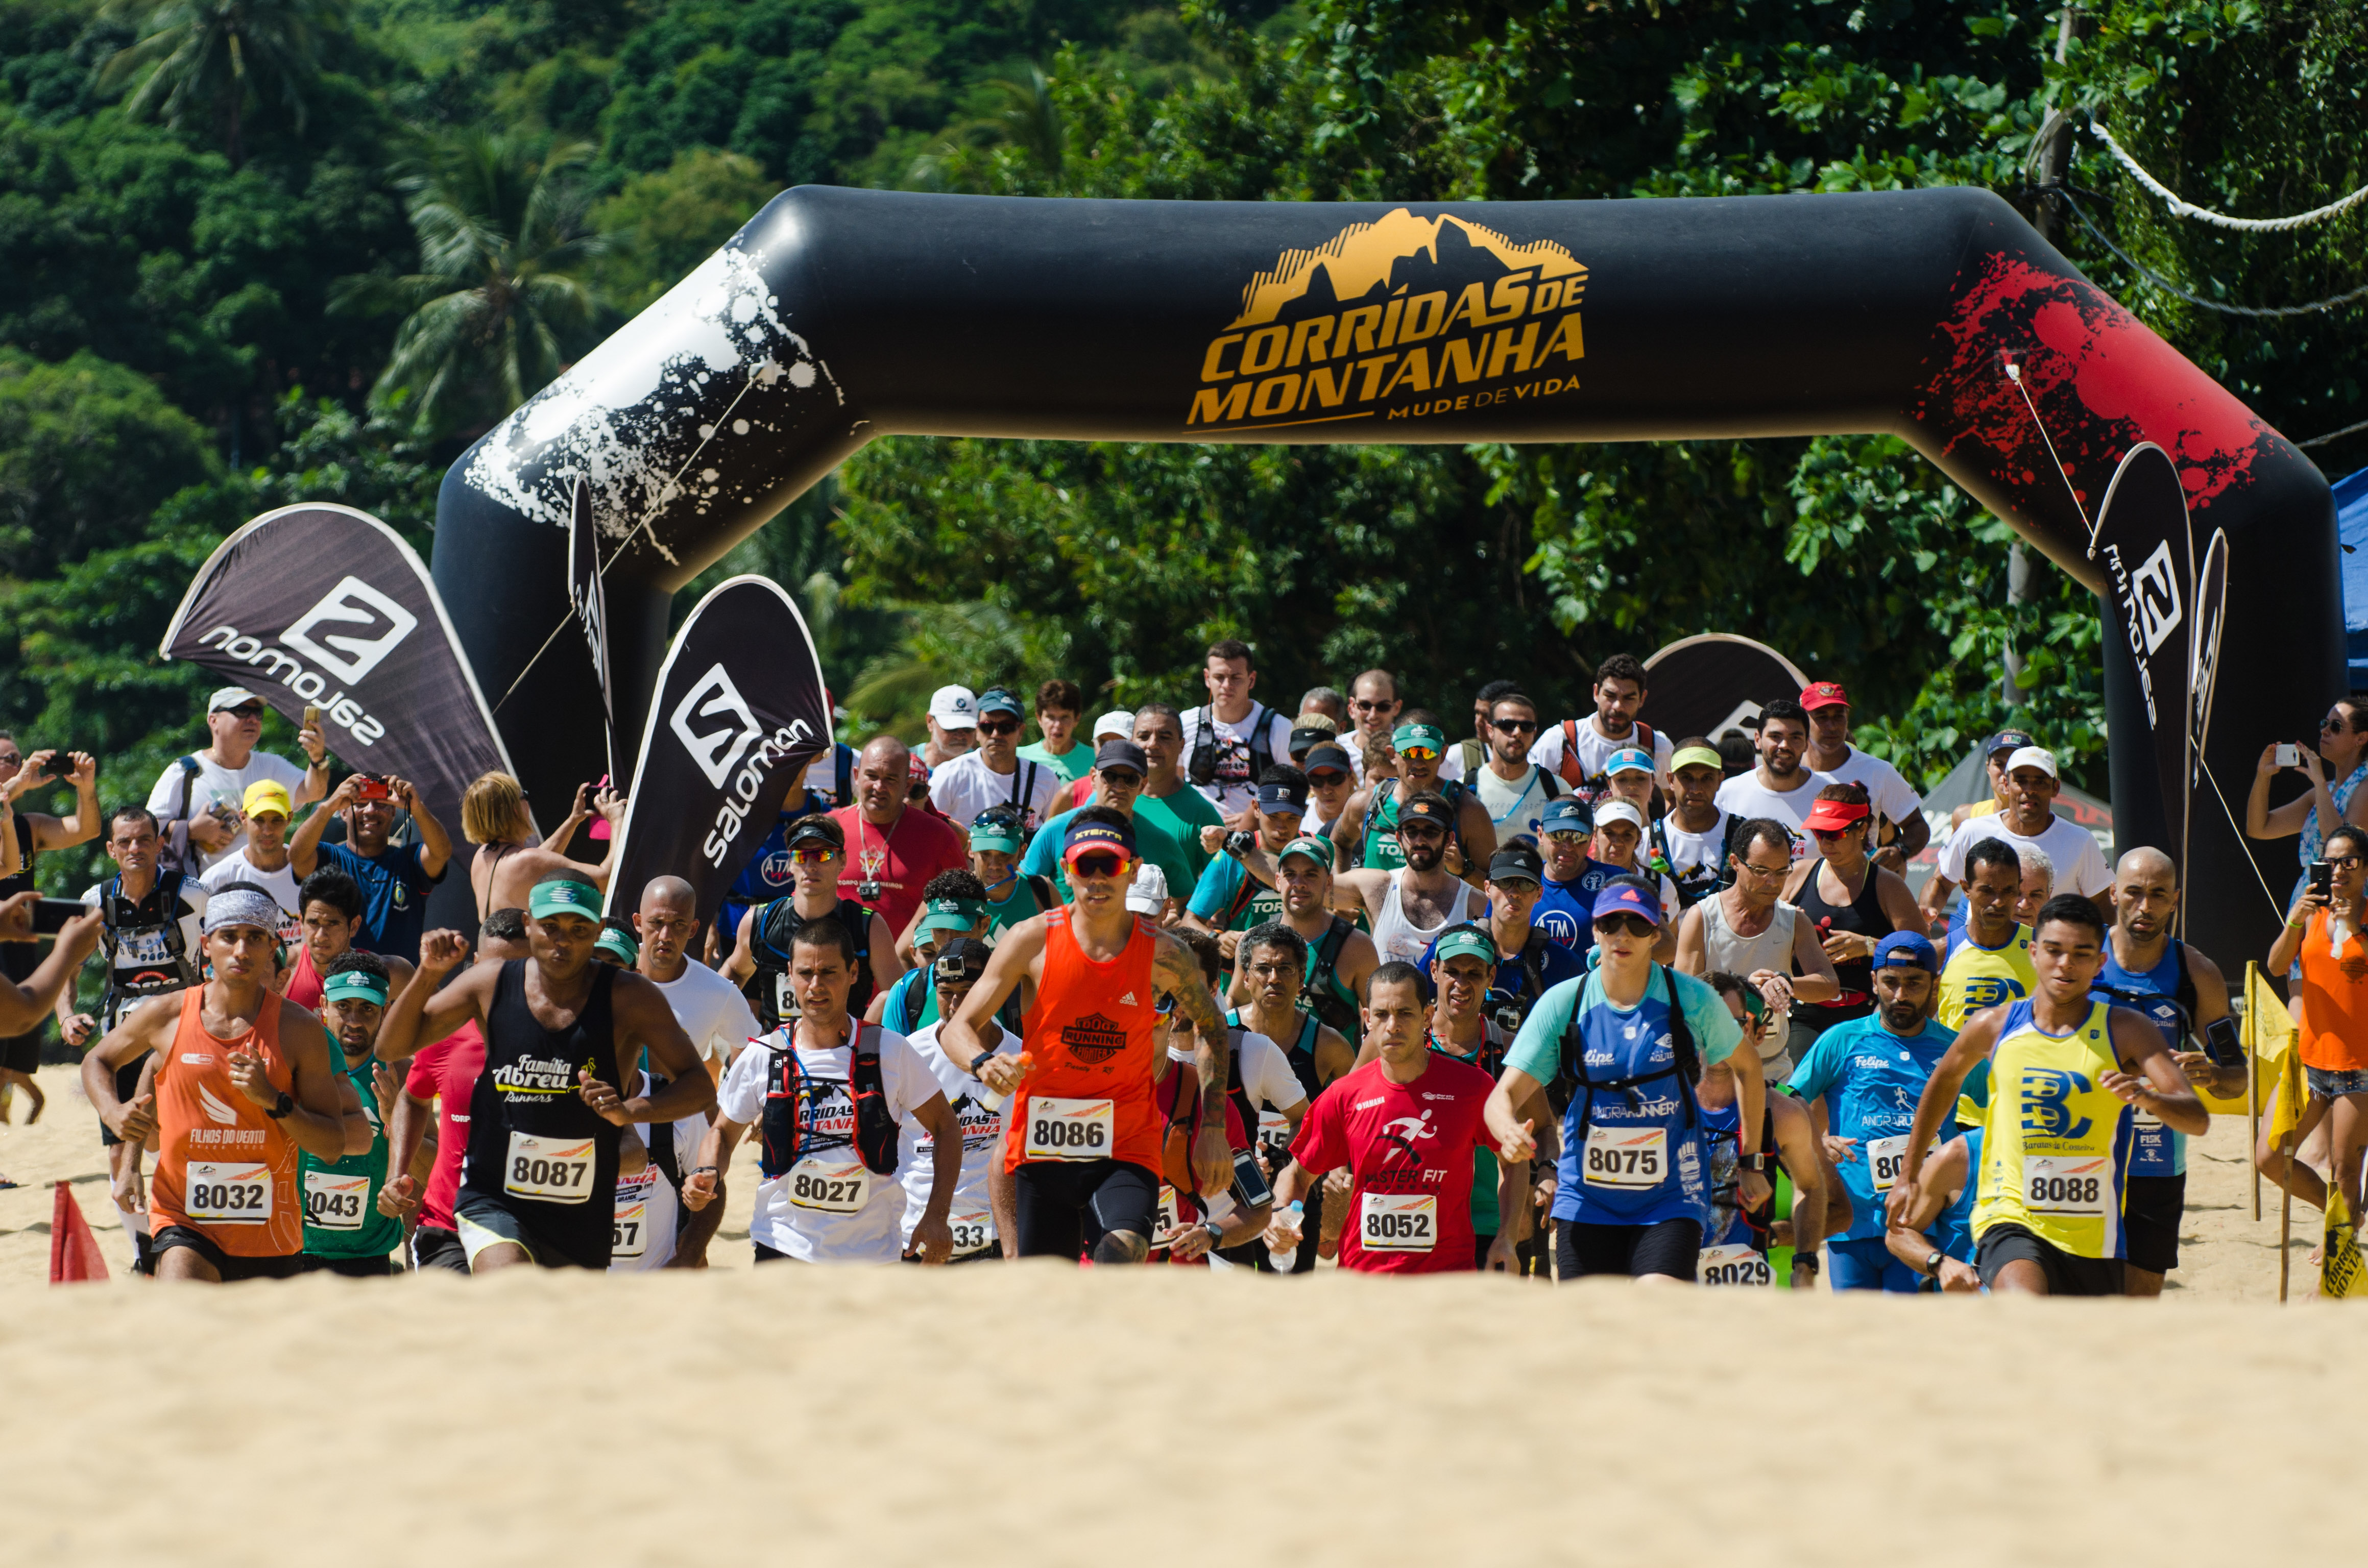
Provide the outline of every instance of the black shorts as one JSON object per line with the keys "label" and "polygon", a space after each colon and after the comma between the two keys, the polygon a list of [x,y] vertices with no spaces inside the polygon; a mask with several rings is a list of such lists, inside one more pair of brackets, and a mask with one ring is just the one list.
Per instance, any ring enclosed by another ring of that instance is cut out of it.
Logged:
{"label": "black shorts", "polygon": [[2169,1176],[2131,1176],[2126,1179],[2123,1226],[2126,1262],[2129,1267],[2166,1275],[2178,1267],[2180,1231],[2183,1221],[2185,1173]]}
{"label": "black shorts", "polygon": [[1694,1283],[1697,1278],[1702,1236],[1701,1222],[1691,1219],[1672,1219],[1647,1225],[1605,1225],[1561,1221],[1555,1229],[1556,1274],[1563,1281],[1593,1275],[1637,1277],[1653,1273]]}
{"label": "black shorts", "polygon": [[470,1262],[492,1246],[507,1244],[520,1246],[536,1265],[545,1267],[584,1267],[606,1270],[609,1260],[604,1256],[596,1262],[576,1259],[538,1231],[532,1223],[498,1199],[482,1193],[461,1193],[454,1205],[458,1233]]}
{"label": "black shorts", "polygon": [[389,1277],[394,1272],[390,1256],[330,1257],[319,1256],[307,1254],[304,1257],[304,1272],[325,1272],[350,1278],[379,1278]]}
{"label": "black shorts", "polygon": [[439,1269],[466,1275],[469,1271],[467,1251],[456,1230],[422,1224],[415,1228],[409,1249],[411,1267],[415,1272]]}
{"label": "black shorts", "polygon": [[0,1068],[25,1074],[29,1076],[37,1072],[40,1064],[41,1047],[44,1037],[43,1030],[38,1028],[26,1033],[0,1040]]}
{"label": "black shorts", "polygon": [[757,1264],[778,1262],[798,1262],[803,1261],[791,1255],[752,1239],[754,1260]]}
{"label": "black shorts", "polygon": [[2093,1259],[2066,1253],[2018,1224],[2007,1223],[1991,1226],[1978,1239],[1975,1267],[1985,1287],[1994,1287],[1998,1275],[2009,1261],[2028,1261],[2037,1264],[2044,1271],[2049,1295],[2099,1297],[2124,1295],[2123,1265],[2121,1259]]}
{"label": "black shorts", "polygon": [[1023,1165],[1013,1174],[1019,1256],[1055,1256],[1073,1260],[1090,1255],[1109,1232],[1130,1231],[1150,1241],[1156,1230],[1160,1179],[1153,1171],[1137,1164],[1103,1159],[1085,1162],[1042,1161]]}
{"label": "black shorts", "polygon": [[176,1248],[191,1249],[213,1267],[223,1283],[256,1279],[285,1279],[306,1271],[307,1258],[302,1253],[277,1256],[244,1257],[224,1254],[211,1239],[192,1227],[170,1224],[155,1232],[151,1242],[152,1254],[159,1259],[165,1252]]}
{"label": "black shorts", "polygon": [[[128,1103],[136,1097],[141,1075],[147,1058],[143,1055],[116,1071],[114,1084],[118,1101]],[[109,1130],[102,1119],[100,1128],[102,1145],[116,1146],[123,1142]]]}

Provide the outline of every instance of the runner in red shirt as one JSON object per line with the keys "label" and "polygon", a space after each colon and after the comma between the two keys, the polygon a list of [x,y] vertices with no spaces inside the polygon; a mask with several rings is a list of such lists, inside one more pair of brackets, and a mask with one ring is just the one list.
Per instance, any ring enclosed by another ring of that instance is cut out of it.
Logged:
{"label": "runner in red shirt", "polygon": [[903,932],[922,903],[926,884],[941,871],[968,869],[967,838],[940,816],[909,805],[911,753],[894,736],[881,736],[866,746],[860,756],[852,782],[857,802],[830,813],[844,834],[847,858],[837,888],[840,897],[869,906],[883,916],[891,932]]}
{"label": "runner in red shirt", "polygon": [[[418,1216],[406,1249],[413,1269],[443,1268],[466,1275],[469,1264],[453,1213],[468,1138],[472,1096],[485,1058],[485,1040],[474,1020],[444,1039],[424,1048],[411,1058],[405,1086],[388,1122],[389,1171],[396,1174],[381,1187],[378,1200],[380,1211],[395,1217]],[[476,960],[500,962],[529,956],[522,910],[495,910],[482,925]],[[432,1167],[423,1186],[416,1168],[432,1106],[438,1115]]]}
{"label": "runner in red shirt", "polygon": [[[1281,1218],[1285,1207],[1303,1199],[1328,1171],[1347,1165],[1353,1179],[1338,1255],[1339,1267],[1360,1271],[1418,1273],[1468,1271],[1479,1266],[1469,1208],[1475,1149],[1497,1149],[1486,1128],[1484,1109],[1495,1081],[1478,1068],[1429,1049],[1420,974],[1411,964],[1393,961],[1374,971],[1363,1012],[1366,1043],[1379,1056],[1326,1086],[1306,1114],[1292,1145],[1292,1158],[1275,1186],[1276,1221],[1268,1231],[1269,1244],[1281,1253],[1296,1249],[1301,1235]],[[1518,1191],[1500,1201],[1519,1201]]]}
{"label": "runner in red shirt", "polygon": [[[1224,1131],[1228,1040],[1223,1017],[1193,952],[1174,936],[1129,912],[1123,901],[1136,863],[1133,822],[1114,810],[1090,807],[1072,817],[1064,829],[1064,864],[1075,902],[1007,928],[978,983],[939,1036],[942,1053],[996,1096],[1012,1095],[1005,1162],[1011,1182],[1018,1254],[1127,1264],[1146,1258],[1155,1228],[1166,1125],[1154,1091],[1170,1066],[1158,1037],[1157,997],[1175,998],[1170,1027],[1190,1039],[1201,1115],[1189,1148],[1193,1184],[1203,1193],[1224,1193],[1234,1180],[1234,1160]],[[1015,1057],[984,1048],[978,1030],[1017,990],[1023,999],[1023,1051]]]}
{"label": "runner in red shirt", "polygon": [[[359,930],[365,902],[359,886],[349,874],[333,868],[323,868],[305,880],[298,892],[300,939],[281,993],[285,999],[316,1014],[322,1004],[324,977],[352,948],[352,937]],[[390,974],[390,999],[399,994],[415,972],[414,963],[397,957],[384,957]]]}

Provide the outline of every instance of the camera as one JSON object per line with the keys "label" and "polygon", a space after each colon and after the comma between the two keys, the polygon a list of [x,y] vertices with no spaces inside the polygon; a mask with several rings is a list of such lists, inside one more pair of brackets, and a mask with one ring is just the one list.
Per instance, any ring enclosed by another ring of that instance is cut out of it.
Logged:
{"label": "camera", "polygon": [[2295,744],[2282,743],[2277,744],[2274,756],[2275,765],[2280,767],[2288,768],[2300,767],[2300,747]]}
{"label": "camera", "polygon": [[354,799],[358,802],[392,801],[393,795],[390,787],[382,777],[373,774],[358,774]]}

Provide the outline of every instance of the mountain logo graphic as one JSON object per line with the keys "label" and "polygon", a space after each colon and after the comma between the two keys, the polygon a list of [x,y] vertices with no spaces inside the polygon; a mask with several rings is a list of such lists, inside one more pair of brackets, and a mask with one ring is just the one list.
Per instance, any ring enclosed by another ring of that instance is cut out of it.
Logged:
{"label": "mountain logo graphic", "polygon": [[240,1119],[235,1111],[203,1085],[199,1085],[198,1092],[204,1112],[211,1120],[223,1126],[235,1126]]}
{"label": "mountain logo graphic", "polygon": [[1579,391],[1576,369],[1585,354],[1580,309],[1588,270],[1558,241],[1518,242],[1486,226],[1449,214],[1424,218],[1400,207],[1375,222],[1352,223],[1314,248],[1287,250],[1244,286],[1240,312],[1207,345],[1184,423],[1189,434],[1204,427],[1240,431],[1375,419],[1386,422],[1520,405]]}

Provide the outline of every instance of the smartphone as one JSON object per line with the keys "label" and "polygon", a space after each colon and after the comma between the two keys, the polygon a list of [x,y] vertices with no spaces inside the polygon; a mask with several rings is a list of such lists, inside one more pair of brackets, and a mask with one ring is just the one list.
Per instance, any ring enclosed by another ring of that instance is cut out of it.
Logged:
{"label": "smartphone", "polygon": [[2205,1052],[2215,1067],[2231,1068],[2242,1066],[2244,1059],[2238,1026],[2234,1018],[2223,1017],[2207,1026],[2204,1035]]}
{"label": "smartphone", "polygon": [[38,901],[33,911],[32,927],[35,936],[54,936],[63,929],[67,922],[88,912],[88,906],[77,901],[44,897]]}
{"label": "smartphone", "polygon": [[2277,744],[2274,758],[2275,766],[2283,768],[2292,768],[2300,767],[2300,749],[2297,744],[2282,743]]}
{"label": "smartphone", "polygon": [[2327,859],[2312,861],[2308,869],[2309,885],[2312,892],[2322,898],[2331,900],[2332,885],[2332,865]]}
{"label": "smartphone", "polygon": [[321,717],[321,709],[316,705],[307,705],[302,711],[302,726],[318,728]]}
{"label": "smartphone", "polygon": [[373,774],[359,774],[355,798],[356,801],[382,801],[392,800],[392,793],[384,778]]}

